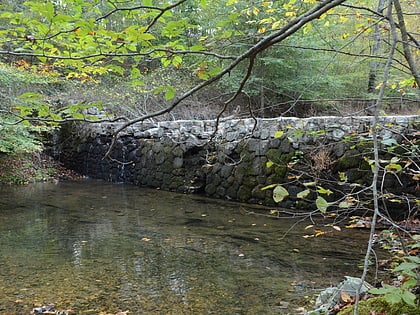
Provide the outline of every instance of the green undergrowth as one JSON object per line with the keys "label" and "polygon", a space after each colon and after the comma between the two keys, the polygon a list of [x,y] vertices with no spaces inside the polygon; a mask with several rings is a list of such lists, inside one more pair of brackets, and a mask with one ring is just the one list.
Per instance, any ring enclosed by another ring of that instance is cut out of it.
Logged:
{"label": "green undergrowth", "polygon": [[[420,315],[420,308],[411,306],[403,303],[396,303],[392,304],[386,301],[384,297],[376,297],[360,302],[358,308],[358,314],[363,315],[377,314],[396,315],[403,315],[401,314],[410,315]],[[354,305],[347,307],[336,314],[338,315],[354,315]]]}

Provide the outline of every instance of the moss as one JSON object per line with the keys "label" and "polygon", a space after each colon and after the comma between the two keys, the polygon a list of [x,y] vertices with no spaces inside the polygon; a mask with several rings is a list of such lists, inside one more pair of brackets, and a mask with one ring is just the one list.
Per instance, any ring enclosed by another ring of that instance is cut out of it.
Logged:
{"label": "moss", "polygon": [[294,152],[286,153],[282,153],[280,150],[276,149],[271,149],[267,151],[266,155],[267,159],[275,163],[276,164],[282,165],[286,165],[291,161],[294,156]]}
{"label": "moss", "polygon": [[285,178],[288,172],[288,167],[285,165],[278,165],[280,166],[275,166],[274,171],[278,178],[283,179]]}
{"label": "moss", "polygon": [[240,186],[237,194],[237,198],[241,201],[247,201],[252,197],[251,192],[251,191],[248,187],[242,186]]}
{"label": "moss", "polygon": [[276,174],[271,174],[273,175],[268,176],[266,181],[266,185],[276,184],[283,183],[285,178],[285,176],[281,176],[281,173],[280,175]]}
{"label": "moss", "polygon": [[347,152],[344,156],[340,158],[336,161],[335,168],[337,171],[341,171],[350,169],[355,168],[359,168],[360,165],[362,161],[361,157],[357,156],[360,154],[357,150],[352,150]]}
{"label": "moss", "polygon": [[[403,303],[390,304],[382,297],[377,297],[362,301],[359,303],[358,312],[361,315],[377,314],[398,315],[404,314],[409,315],[418,315],[420,310],[416,307],[413,307]],[[337,315],[353,315],[354,309],[354,305],[352,305],[337,313]]]}

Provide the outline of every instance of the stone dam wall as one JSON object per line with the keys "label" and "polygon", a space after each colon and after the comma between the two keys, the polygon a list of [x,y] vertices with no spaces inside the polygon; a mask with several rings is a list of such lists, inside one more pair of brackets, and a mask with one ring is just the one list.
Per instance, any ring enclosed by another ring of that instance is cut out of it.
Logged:
{"label": "stone dam wall", "polygon": [[[170,121],[154,123],[139,123],[129,127],[119,134],[109,159],[103,159],[112,141],[113,132],[122,124],[116,123],[84,124],[68,124],[63,126],[60,136],[55,145],[57,156],[65,165],[84,175],[114,182],[122,182],[179,192],[204,194],[210,197],[270,205],[274,205],[272,189],[261,189],[267,185],[282,184],[290,195],[277,205],[288,208],[313,207],[313,202],[319,194],[319,187],[331,190],[332,194],[325,195],[326,199],[337,199],[371,184],[372,172],[369,160],[373,157],[371,135],[372,116],[361,117],[328,117],[226,120],[220,122],[216,129],[215,121]],[[420,164],[419,148],[408,144],[419,140],[420,116],[405,116],[391,117],[380,117],[380,125],[377,129],[380,136],[381,158],[389,161],[396,154],[410,156],[414,163],[401,164],[404,170],[388,168],[382,184],[384,191],[396,194],[420,196],[419,182],[414,177]],[[309,189],[310,193],[303,196],[298,194]],[[403,148],[394,149],[398,142]]]}

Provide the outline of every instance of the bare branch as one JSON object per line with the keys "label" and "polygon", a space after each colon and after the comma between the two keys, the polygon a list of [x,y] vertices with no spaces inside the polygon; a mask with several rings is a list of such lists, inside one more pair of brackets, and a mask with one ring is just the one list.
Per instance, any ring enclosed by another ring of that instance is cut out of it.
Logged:
{"label": "bare branch", "polygon": [[368,245],[365,256],[363,272],[361,278],[361,283],[356,293],[355,305],[354,310],[354,315],[358,315],[358,306],[360,298],[360,290],[367,276],[367,273],[369,269],[369,260],[373,247],[373,241],[377,220],[380,215],[379,204],[379,195],[377,186],[380,166],[379,161],[379,146],[377,124],[378,126],[380,107],[384,96],[387,83],[389,78],[389,74],[393,60],[393,56],[396,50],[397,38],[396,26],[392,16],[392,0],[388,0],[387,15],[391,28],[392,40],[392,44],[390,48],[389,57],[385,66],[383,80],[375,107],[375,110],[372,123],[372,134],[374,157],[374,163],[373,176],[371,188],[372,190],[372,196],[374,207],[374,213],[371,222],[371,227]]}
{"label": "bare branch", "polygon": [[166,53],[182,55],[194,54],[211,56],[220,59],[233,60],[237,57],[233,56],[226,56],[215,53],[208,51],[186,50],[173,50],[160,48],[156,48],[145,52],[125,53],[109,53],[101,52],[94,54],[79,56],[66,56],[50,55],[42,53],[17,52],[11,51],[0,50],[0,55],[22,56],[29,57],[41,57],[56,60],[81,60],[92,59],[102,57],[126,57],[145,56],[149,56],[156,52],[166,52]]}
{"label": "bare branch", "polygon": [[216,136],[218,129],[219,122],[222,115],[226,110],[229,104],[235,100],[242,91],[246,83],[250,77],[252,73],[252,71],[255,61],[255,55],[254,55],[249,58],[248,68],[247,66],[247,72],[243,78],[239,86],[233,96],[226,101],[225,100],[224,105],[222,109],[219,113],[216,118],[215,129],[211,137],[212,139]]}
{"label": "bare branch", "polygon": [[16,118],[17,120],[13,122],[2,121],[3,124],[10,125],[17,125],[25,121],[30,121],[46,123],[53,123],[78,122],[98,123],[111,122],[115,122],[123,120],[127,122],[128,118],[123,116],[113,117],[115,118],[108,117],[101,119],[93,119],[86,116],[82,118],[69,118],[57,119],[37,117],[20,116],[10,111],[4,110],[0,110],[0,112],[11,116]]}
{"label": "bare branch", "polygon": [[169,112],[181,103],[185,99],[207,86],[221,79],[225,75],[229,73],[243,61],[253,57],[275,44],[280,42],[289,36],[295,33],[307,23],[319,17],[329,10],[345,2],[347,0],[332,0],[334,1],[325,0],[307,12],[288,23],[287,25],[270,35],[261,39],[261,40],[249,49],[239,56],[220,72],[216,75],[190,89],[173,101],[171,105],[161,110],[138,117],[124,124],[115,131],[112,143],[105,156],[106,158],[112,150],[119,133],[129,126],[153,117],[159,116]]}

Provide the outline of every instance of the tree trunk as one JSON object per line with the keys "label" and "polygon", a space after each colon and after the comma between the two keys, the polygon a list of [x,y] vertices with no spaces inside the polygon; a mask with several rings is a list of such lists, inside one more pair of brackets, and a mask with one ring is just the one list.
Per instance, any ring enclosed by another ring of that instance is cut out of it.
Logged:
{"label": "tree trunk", "polygon": [[[370,64],[370,68],[368,81],[368,85],[367,92],[372,94],[375,90],[376,84],[377,70],[379,66],[378,60],[374,59]],[[373,36],[374,40],[374,44],[371,53],[373,56],[377,56],[379,52],[380,48],[381,40],[381,30],[379,22],[375,24],[375,28]],[[383,12],[385,5],[385,0],[379,0],[377,9],[378,13],[383,14]]]}
{"label": "tree trunk", "polygon": [[401,5],[399,0],[393,0],[393,2],[396,12],[398,20],[399,28],[401,34],[401,38],[402,42],[404,55],[418,88],[420,89],[420,74],[418,70],[410,49],[408,32],[407,31],[404,18],[404,14],[402,10]]}

